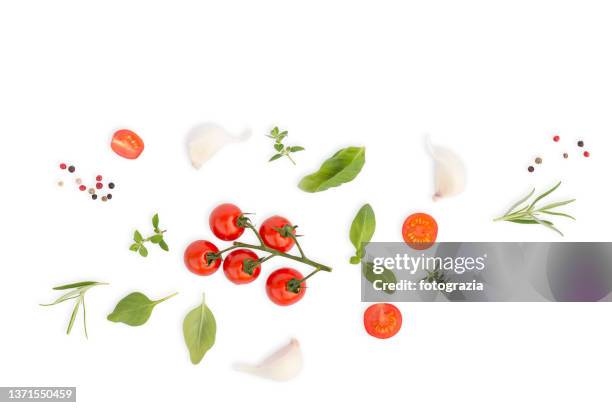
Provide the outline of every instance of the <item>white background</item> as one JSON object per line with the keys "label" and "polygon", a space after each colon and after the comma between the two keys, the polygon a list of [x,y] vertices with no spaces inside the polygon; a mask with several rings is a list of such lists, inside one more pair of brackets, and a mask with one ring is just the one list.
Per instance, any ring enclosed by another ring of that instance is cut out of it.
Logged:
{"label": "white background", "polygon": [[[341,2],[233,1],[210,2],[50,1],[3,1],[0,7],[0,120],[2,187],[0,385],[78,386],[79,406],[297,406],[329,405],[440,406],[604,406],[609,398],[610,304],[463,304],[399,304],[405,323],[397,337],[380,342],[363,331],[358,268],[347,263],[352,251],[347,232],[355,212],[366,201],[373,205],[377,218],[376,241],[397,241],[405,216],[425,210],[438,220],[440,241],[557,240],[558,236],[542,227],[494,223],[490,220],[533,186],[544,189],[564,180],[554,199],[578,198],[571,211],[579,221],[558,221],[567,241],[609,240],[609,194],[612,77],[610,8],[606,2],[514,1]],[[311,257],[334,266],[334,272],[315,276],[304,299],[289,309],[270,304],[263,290],[269,266],[254,284],[236,288],[219,272],[209,278],[191,275],[182,264],[182,251],[191,240],[213,238],[206,221],[213,206],[228,201],[256,214],[255,221],[279,213],[299,225],[304,248]],[[295,184],[337,149],[350,145],[367,146],[367,163],[355,182],[314,195],[300,191]],[[257,361],[294,336],[302,343],[306,366],[300,378],[288,383],[273,383],[232,371],[232,362]],[[462,196],[433,204],[432,164],[423,146],[423,134],[461,154],[468,169],[468,187]],[[184,140],[190,127],[209,120],[237,131],[250,126],[254,135],[247,143],[229,146],[197,172],[189,164]],[[203,291],[218,321],[217,343],[199,366],[192,366],[182,339],[181,320],[199,301]],[[111,282],[88,293],[90,340],[83,338],[81,316],[69,338],[64,332],[72,305],[41,308],[38,304],[53,300],[53,285],[89,279]],[[105,321],[117,301],[136,289],[156,299],[178,290],[181,295],[159,306],[146,326],[135,328]],[[99,172],[118,183],[112,203],[91,202],[57,166],[62,161],[73,163],[88,182]],[[154,212],[159,212],[171,253],[152,248],[145,260],[127,250],[134,227],[146,232]],[[273,146],[263,135],[275,124],[290,130],[288,141],[305,146],[295,167],[285,160],[267,164]],[[108,148],[113,130],[126,127],[137,131],[146,142],[145,152],[136,162],[121,159]],[[593,156],[588,160],[578,157],[577,139],[583,139]],[[525,168],[537,154],[545,163],[530,175]],[[562,144],[550,141],[553,134],[561,134]],[[55,186],[63,175],[66,187]]]}

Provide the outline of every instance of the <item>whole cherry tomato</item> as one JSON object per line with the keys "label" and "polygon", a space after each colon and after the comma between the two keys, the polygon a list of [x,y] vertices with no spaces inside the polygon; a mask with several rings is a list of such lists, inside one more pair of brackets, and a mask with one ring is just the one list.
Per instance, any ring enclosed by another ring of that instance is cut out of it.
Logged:
{"label": "whole cherry tomato", "polygon": [[293,304],[300,300],[304,295],[306,291],[305,282],[298,282],[303,279],[303,274],[292,268],[282,268],[273,272],[268,278],[266,284],[266,292],[271,301],[280,306],[285,306]]}
{"label": "whole cherry tomato", "polygon": [[385,303],[378,303],[368,307],[364,313],[364,325],[367,333],[376,338],[385,339],[389,338],[397,334],[401,327],[402,323],[402,317],[401,313],[397,307],[391,304]]}
{"label": "whole cherry tomato", "polygon": [[186,266],[192,273],[203,276],[210,275],[218,269],[221,263],[221,257],[219,257],[209,264],[207,258],[207,254],[216,253],[220,250],[211,242],[204,240],[198,240],[191,243],[186,249],[184,253],[184,262]]}
{"label": "whole cherry tomato", "polygon": [[135,132],[126,129],[122,129],[115,132],[112,138],[111,145],[112,150],[120,156],[129,159],[137,159],[144,150],[144,142]]}
{"label": "whole cherry tomato", "polygon": [[261,267],[259,264],[255,267],[251,267],[251,273],[247,273],[247,266],[248,262],[255,262],[258,260],[258,256],[253,251],[246,249],[238,249],[231,252],[225,259],[223,263],[223,269],[226,276],[230,281],[236,284],[245,284],[253,281],[260,275]]}
{"label": "whole cherry tomato", "polygon": [[402,236],[407,245],[416,250],[424,250],[430,248],[436,241],[438,230],[438,226],[434,218],[428,214],[424,213],[415,213],[406,218],[402,227]]}
{"label": "whole cherry tomato", "polygon": [[289,228],[293,225],[286,218],[279,216],[272,216],[264,221],[259,230],[260,235],[264,242],[267,246],[282,252],[287,252],[294,246],[295,240],[290,236],[284,237],[277,229]]}
{"label": "whole cherry tomato", "polygon": [[242,235],[244,231],[243,227],[238,226],[238,221],[243,212],[237,206],[227,203],[217,206],[211,213],[209,219],[209,224],[212,231],[216,237],[222,240],[229,241],[235,240]]}

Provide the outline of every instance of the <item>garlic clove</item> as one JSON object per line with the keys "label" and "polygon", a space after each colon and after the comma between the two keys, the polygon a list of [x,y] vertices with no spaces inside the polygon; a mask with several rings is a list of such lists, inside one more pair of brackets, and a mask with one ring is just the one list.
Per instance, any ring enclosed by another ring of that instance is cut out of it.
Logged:
{"label": "garlic clove", "polygon": [[248,129],[237,135],[230,133],[220,126],[210,123],[205,123],[195,127],[188,133],[188,149],[191,162],[194,168],[198,169],[221,149],[228,144],[233,143],[242,142],[248,139],[251,133]]}
{"label": "garlic clove", "polygon": [[428,136],[426,140],[428,151],[434,161],[434,182],[435,192],[432,199],[436,201],[442,198],[451,197],[459,194],[464,191],[465,187],[466,172],[463,162],[456,153],[444,147],[432,145]]}
{"label": "garlic clove", "polygon": [[287,381],[293,379],[301,372],[303,365],[303,358],[299,342],[295,339],[291,339],[289,343],[278,350],[257,365],[243,364],[235,364],[234,367],[235,370],[251,374],[259,377],[277,381]]}

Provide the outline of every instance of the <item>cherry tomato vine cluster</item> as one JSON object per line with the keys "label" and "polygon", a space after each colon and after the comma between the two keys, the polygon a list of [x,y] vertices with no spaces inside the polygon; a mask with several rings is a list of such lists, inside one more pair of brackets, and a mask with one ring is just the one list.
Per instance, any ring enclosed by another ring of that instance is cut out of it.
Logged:
{"label": "cherry tomato vine cluster", "polygon": [[[226,203],[218,206],[210,213],[209,222],[211,230],[216,237],[225,241],[234,241],[231,247],[221,250],[210,241],[198,240],[191,243],[186,249],[184,255],[185,265],[192,273],[203,276],[212,275],[223,264],[223,270],[227,278],[235,284],[248,284],[257,279],[261,272],[262,264],[275,257],[283,257],[314,268],[305,278],[297,269],[285,267],[275,270],[269,276],[266,282],[266,292],[271,301],[278,305],[285,306],[295,303],[305,296],[306,288],[305,281],[320,271],[330,272],[331,268],[307,258],[298,241],[297,227],[284,217],[276,215],[265,220],[258,230],[248,217],[249,213],[243,213],[237,205]],[[251,230],[257,238],[259,244],[250,244],[236,241],[247,229]],[[296,246],[299,256],[287,253]],[[266,252],[266,256],[259,257],[255,251]]]}

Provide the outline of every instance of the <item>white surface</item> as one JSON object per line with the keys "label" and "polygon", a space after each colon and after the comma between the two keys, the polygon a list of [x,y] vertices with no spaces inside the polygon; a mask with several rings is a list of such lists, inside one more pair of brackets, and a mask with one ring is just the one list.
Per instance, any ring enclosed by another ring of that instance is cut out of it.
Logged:
{"label": "white surface", "polygon": [[[543,228],[489,222],[533,185],[542,190],[563,179],[557,199],[576,197],[576,223],[559,221],[567,240],[609,240],[609,194],[612,77],[610,8],[605,2],[514,1],[342,2],[162,2],[4,1],[0,6],[0,120],[2,187],[0,385],[78,386],[79,406],[295,406],[332,405],[437,406],[590,406],[607,402],[611,304],[400,304],[405,324],[397,337],[384,342],[368,337],[362,327],[358,268],[347,263],[352,251],[347,230],[358,207],[370,201],[377,214],[376,240],[399,240],[402,219],[414,211],[427,211],[438,219],[441,240],[557,240],[557,236]],[[263,292],[267,270],[253,285],[235,288],[220,272],[205,279],[188,273],[182,263],[182,250],[193,239],[213,237],[206,224],[210,209],[222,201],[236,202],[244,211],[257,212],[256,221],[279,212],[299,225],[306,253],[335,267],[333,273],[314,278],[303,301],[284,310],[270,303]],[[355,182],[326,192],[309,195],[296,188],[297,181],[339,148],[349,145],[367,145],[367,164]],[[295,335],[303,346],[306,368],[298,380],[284,384],[269,382],[231,371],[234,361],[257,361]],[[235,130],[250,125],[254,135],[247,143],[229,146],[198,172],[190,167],[184,141],[191,126],[211,120]],[[465,159],[468,172],[467,192],[456,198],[432,204],[432,165],[422,142],[427,132],[435,143],[452,147]],[[199,366],[191,366],[182,338],[182,318],[199,300],[203,290],[218,321],[217,343]],[[53,299],[52,286],[87,278],[111,282],[88,293],[90,340],[83,339],[80,317],[70,338],[63,333],[72,307],[66,304],[43,310],[38,304]],[[135,289],[157,298],[179,290],[180,295],[159,306],[146,326],[134,328],[108,322],[105,318],[120,298]],[[63,189],[56,188],[60,160],[76,164],[83,178],[101,172],[119,185],[111,203],[90,202],[68,179]],[[153,250],[145,260],[127,250],[134,227],[147,232],[151,215],[158,210],[172,252]],[[284,159],[268,165],[272,144],[263,136],[274,123],[290,131],[289,142],[305,146],[307,151],[296,154],[297,168]],[[124,126],[143,136],[147,149],[137,161],[116,157],[107,146],[113,131]],[[559,132],[570,155],[577,155],[576,139],[584,139],[593,157],[561,161],[562,148],[549,140]],[[545,163],[533,176],[524,169],[537,153]]]}

